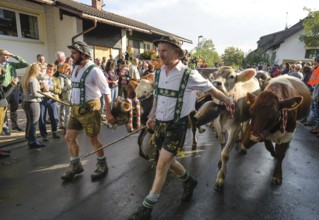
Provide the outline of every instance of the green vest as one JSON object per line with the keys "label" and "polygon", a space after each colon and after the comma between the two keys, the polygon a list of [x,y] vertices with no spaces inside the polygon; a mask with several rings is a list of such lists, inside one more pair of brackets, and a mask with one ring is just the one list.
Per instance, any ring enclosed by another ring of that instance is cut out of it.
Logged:
{"label": "green vest", "polygon": [[183,74],[179,88],[179,90],[178,91],[169,89],[164,89],[159,87],[159,81],[161,69],[157,69],[155,73],[155,96],[160,95],[173,98],[176,98],[176,102],[174,118],[174,123],[176,123],[179,121],[182,109],[183,103],[183,99],[184,93],[186,88],[190,73],[191,73],[192,69],[188,68],[186,68]]}
{"label": "green vest", "polygon": [[89,66],[84,72],[80,80],[80,82],[72,82],[72,88],[79,88],[80,90],[80,107],[83,108],[85,103],[85,80],[87,76],[91,70],[93,68],[98,66],[94,64],[93,64]]}

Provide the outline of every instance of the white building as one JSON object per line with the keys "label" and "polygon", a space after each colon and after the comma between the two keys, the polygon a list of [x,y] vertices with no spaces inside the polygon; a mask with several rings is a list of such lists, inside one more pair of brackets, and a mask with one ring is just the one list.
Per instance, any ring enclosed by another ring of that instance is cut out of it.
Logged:
{"label": "white building", "polygon": [[257,43],[259,49],[263,49],[269,56],[274,58],[274,64],[281,64],[286,62],[295,61],[313,61],[314,57],[319,54],[319,45],[316,47],[306,47],[304,42],[299,40],[300,36],[304,34],[303,21],[304,20],[300,20],[299,22],[291,27],[284,30],[267,35],[261,37]]}

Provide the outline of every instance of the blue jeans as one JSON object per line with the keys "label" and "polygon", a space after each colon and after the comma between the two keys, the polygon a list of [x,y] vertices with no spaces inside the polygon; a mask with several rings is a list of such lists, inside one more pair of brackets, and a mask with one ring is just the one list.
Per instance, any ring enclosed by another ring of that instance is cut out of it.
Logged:
{"label": "blue jeans", "polygon": [[40,110],[39,127],[40,133],[42,137],[47,137],[48,133],[47,134],[46,123],[46,115],[48,111],[52,130],[53,134],[55,132],[57,132],[58,118],[58,110],[57,103],[51,99],[47,98],[44,98],[40,103]]}
{"label": "blue jeans", "polygon": [[26,121],[25,136],[29,142],[27,143],[32,143],[37,142],[35,134],[36,134],[36,128],[40,115],[40,104],[37,102],[22,102],[22,107],[24,110],[26,115],[27,123]]}
{"label": "blue jeans", "polygon": [[119,89],[118,86],[117,87],[111,88],[110,87],[111,93],[111,102],[112,100],[111,105],[111,109],[113,106],[113,104],[116,99],[118,96]]}

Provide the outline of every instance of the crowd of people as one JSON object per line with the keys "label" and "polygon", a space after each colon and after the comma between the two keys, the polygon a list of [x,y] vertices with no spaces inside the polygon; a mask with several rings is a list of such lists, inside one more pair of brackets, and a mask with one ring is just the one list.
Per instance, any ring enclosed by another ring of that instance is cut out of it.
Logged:
{"label": "crowd of people", "polygon": [[[34,63],[29,64],[21,57],[11,53],[5,49],[0,49],[0,68],[1,72],[0,76],[1,89],[0,112],[0,136],[10,136],[12,131],[21,132],[25,132],[25,138],[27,139],[29,147],[34,148],[45,147],[48,140],[47,124],[51,125],[52,138],[56,139],[61,138],[60,129],[65,135],[68,120],[71,113],[70,105],[59,104],[56,100],[71,104],[72,83],[71,76],[75,63],[72,56],[66,57],[64,50],[55,52],[55,60],[51,63],[47,63],[45,56],[41,54],[38,54]],[[118,95],[126,98],[126,88],[131,79],[154,79],[154,66],[151,62],[128,57],[126,60],[122,54],[116,61],[111,54],[107,60],[106,57],[99,58],[95,58],[94,62],[102,72],[106,80],[111,92],[111,108]],[[27,121],[25,129],[18,124],[18,109],[20,103],[25,113]],[[102,115],[102,120],[107,120],[103,112],[105,104],[102,94],[100,98],[101,104],[100,112]],[[22,77],[18,77],[17,70],[28,67]],[[54,98],[54,99],[41,95],[38,91],[46,93]],[[39,130],[41,140],[36,138],[36,130]],[[9,152],[2,155],[9,156]],[[20,83],[19,78],[23,80]]]}

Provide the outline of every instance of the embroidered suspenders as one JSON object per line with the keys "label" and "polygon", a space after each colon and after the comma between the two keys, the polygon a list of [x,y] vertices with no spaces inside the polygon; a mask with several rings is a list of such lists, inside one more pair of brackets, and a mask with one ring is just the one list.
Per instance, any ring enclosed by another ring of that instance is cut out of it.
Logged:
{"label": "embroidered suspenders", "polygon": [[80,82],[72,82],[72,88],[79,88],[80,90],[80,107],[83,108],[85,103],[85,87],[84,82],[85,84],[85,79],[93,67],[98,67],[94,64],[93,64],[89,66],[84,72],[80,80]]}
{"label": "embroidered suspenders", "polygon": [[176,103],[174,118],[174,123],[176,123],[179,121],[182,109],[183,103],[183,98],[184,94],[191,70],[190,68],[186,68],[183,74],[183,76],[181,80],[180,86],[178,91],[174,90],[159,88],[158,84],[159,84],[160,71],[162,70],[158,69],[157,69],[155,73],[155,95],[160,95],[173,98],[177,98]]}

